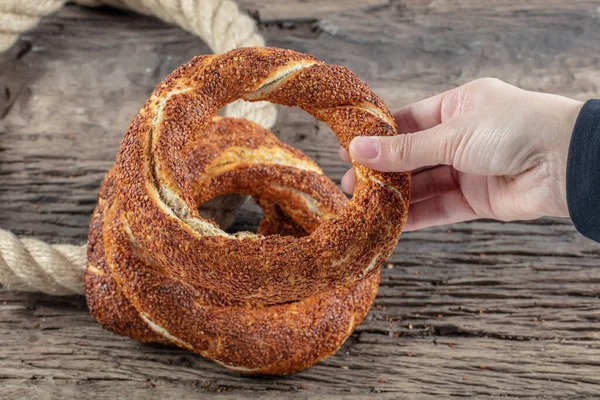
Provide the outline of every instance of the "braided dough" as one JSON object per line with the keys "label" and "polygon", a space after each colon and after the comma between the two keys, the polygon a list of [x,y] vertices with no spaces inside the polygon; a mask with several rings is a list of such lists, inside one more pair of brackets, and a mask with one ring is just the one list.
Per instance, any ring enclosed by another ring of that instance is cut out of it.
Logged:
{"label": "braided dough", "polygon": [[[305,368],[336,351],[365,316],[375,296],[379,279],[379,265],[389,256],[400,235],[407,214],[410,179],[409,173],[381,173],[356,165],[357,183],[353,199],[349,202],[314,162],[297,150],[279,142],[269,131],[247,121],[214,116],[219,109],[236,99],[263,100],[301,108],[330,125],[345,148],[356,135],[396,135],[397,126],[383,102],[350,71],[292,51],[270,48],[243,48],[220,55],[198,56],[168,76],[156,89],[133,121],[122,143],[116,163],[103,182],[90,227],[86,294],[92,315],[106,328],[140,340],[174,344],[197,352],[235,370],[244,372],[284,374]],[[201,218],[196,207],[214,197],[234,193],[253,195],[265,212],[257,233],[226,234],[212,221]]]}

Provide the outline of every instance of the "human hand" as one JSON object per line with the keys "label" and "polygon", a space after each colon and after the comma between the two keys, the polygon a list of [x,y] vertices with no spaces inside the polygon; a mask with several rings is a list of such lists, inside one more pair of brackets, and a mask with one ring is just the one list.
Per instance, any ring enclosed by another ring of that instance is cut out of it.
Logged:
{"label": "human hand", "polygon": [[[402,108],[395,116],[401,134],[393,137],[359,137],[350,142],[349,154],[341,147],[340,156],[349,163],[351,158],[357,163],[376,170],[387,172],[413,171],[409,215],[404,230],[413,230],[481,218],[490,218],[503,221],[530,219],[546,216],[569,217],[566,200],[566,165],[570,138],[578,114],[583,103],[556,95],[526,91],[496,79],[484,78]],[[342,186],[346,192],[352,193],[356,182],[354,170],[350,169],[342,179]]]}

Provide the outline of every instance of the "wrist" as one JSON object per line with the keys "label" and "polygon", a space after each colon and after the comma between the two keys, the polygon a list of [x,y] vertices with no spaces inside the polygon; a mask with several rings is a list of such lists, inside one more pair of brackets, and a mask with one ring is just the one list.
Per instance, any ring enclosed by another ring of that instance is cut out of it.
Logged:
{"label": "wrist", "polygon": [[549,171],[552,183],[555,201],[553,211],[549,216],[562,217],[569,217],[569,213],[567,201],[567,162],[569,154],[569,147],[577,119],[583,105],[583,102],[565,98],[561,98],[560,112],[556,114],[559,120],[556,123],[557,132],[556,143],[556,147],[549,154]]}

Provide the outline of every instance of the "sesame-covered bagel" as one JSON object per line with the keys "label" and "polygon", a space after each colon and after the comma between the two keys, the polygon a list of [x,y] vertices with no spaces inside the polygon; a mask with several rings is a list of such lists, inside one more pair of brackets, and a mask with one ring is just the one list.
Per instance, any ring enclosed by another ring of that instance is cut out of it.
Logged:
{"label": "sesame-covered bagel", "polygon": [[[251,233],[227,234],[211,221],[201,218],[196,208],[195,195],[203,199],[220,191],[220,185],[226,186],[233,177],[226,174],[205,193],[194,188],[186,158],[191,143],[201,137],[205,128],[220,108],[237,99],[264,100],[290,106],[299,106],[330,126],[344,147],[353,137],[363,135],[395,135],[398,128],[384,104],[368,87],[346,68],[322,63],[309,56],[286,50],[270,48],[242,48],[220,55],[198,56],[169,75],[157,88],[132,122],[120,148],[115,171],[117,199],[122,199],[115,213],[138,247],[144,249],[166,275],[185,280],[188,284],[216,291],[229,298],[256,304],[277,304],[301,299],[334,287],[349,286],[370,274],[389,256],[399,237],[407,213],[410,178],[408,173],[381,173],[356,165],[357,181],[354,197],[340,213],[321,224],[308,236],[300,238],[256,235]],[[309,172],[302,164],[289,164],[293,151],[258,145],[245,153],[241,150],[232,150],[224,164],[235,165],[256,154],[278,166],[279,174],[290,182],[301,179],[303,187],[284,208],[287,213],[303,201],[312,206],[320,194],[325,199],[329,194],[313,187]],[[257,169],[250,168],[242,179],[248,187],[268,177],[256,178]],[[293,178],[285,168],[300,169],[302,178]],[[304,228],[315,224],[298,216],[298,223]],[[324,214],[332,212],[331,205],[324,204]]]}
{"label": "sesame-covered bagel", "polygon": [[[305,368],[335,352],[365,316],[376,294],[379,278],[379,269],[367,278],[349,287],[334,287],[299,300],[283,304],[255,306],[200,286],[191,285],[183,278],[173,275],[154,259],[152,254],[138,244],[120,210],[128,199],[119,197],[117,167],[109,172],[102,185],[90,227],[89,244],[89,264],[85,277],[87,298],[92,315],[106,328],[139,340],[174,344],[194,351],[236,371],[251,373],[283,374]],[[305,236],[325,221],[341,213],[347,200],[314,162],[297,150],[281,143],[268,131],[251,122],[227,118],[214,117],[192,141],[184,158],[196,205],[218,194],[241,193],[253,195],[265,212],[257,233],[265,235]]]}

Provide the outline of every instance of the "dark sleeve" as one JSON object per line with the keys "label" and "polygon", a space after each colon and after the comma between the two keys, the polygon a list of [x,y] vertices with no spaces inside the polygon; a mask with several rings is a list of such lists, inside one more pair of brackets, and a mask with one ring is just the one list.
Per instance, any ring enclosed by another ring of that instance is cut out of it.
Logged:
{"label": "dark sleeve", "polygon": [[583,106],[576,121],[569,148],[567,164],[566,181],[568,209],[572,220],[577,230],[583,235],[595,241],[600,243],[600,100],[588,100]]}

